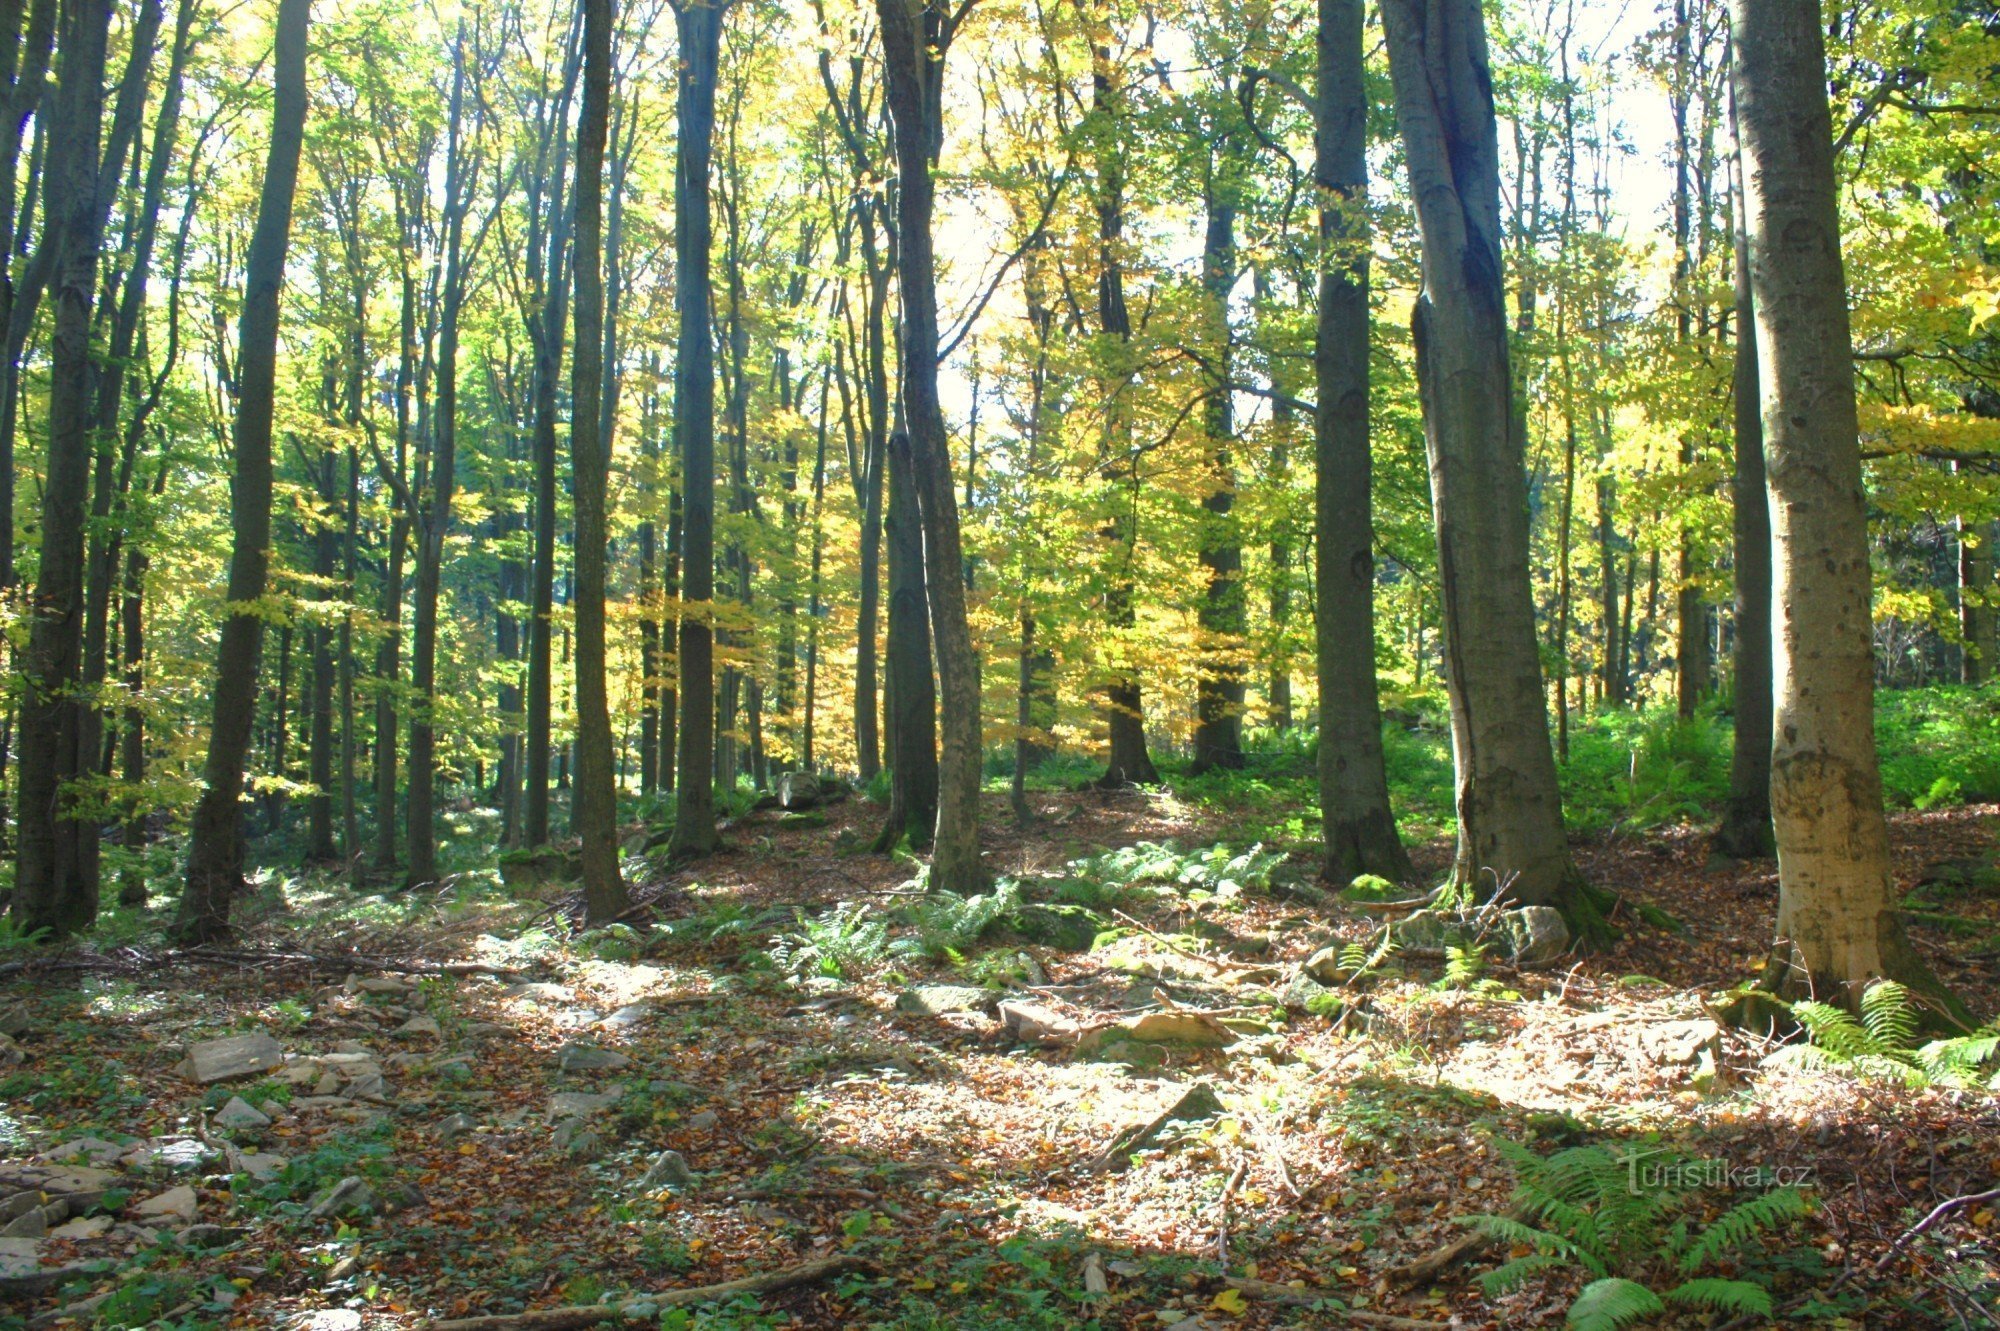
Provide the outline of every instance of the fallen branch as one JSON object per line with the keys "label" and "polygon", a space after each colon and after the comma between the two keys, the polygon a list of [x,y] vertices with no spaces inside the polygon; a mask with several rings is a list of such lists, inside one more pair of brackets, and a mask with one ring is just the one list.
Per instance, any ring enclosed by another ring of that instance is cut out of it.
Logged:
{"label": "fallen branch", "polygon": [[2000,1199],[2000,1187],[1978,1193],[1956,1196],[1941,1203],[1914,1225],[1905,1231],[1871,1267],[1871,1274],[1879,1274],[1912,1242],[1954,1212],[1979,1203]]}
{"label": "fallen branch", "polygon": [[[1482,1230],[1474,1229],[1457,1239],[1418,1259],[1389,1268],[1383,1273],[1382,1282],[1388,1288],[1402,1288],[1432,1283],[1443,1273],[1479,1255],[1494,1243],[1494,1237]],[[1508,1218],[1518,1221],[1527,1219],[1519,1208],[1507,1212]]]}
{"label": "fallen branch", "polygon": [[710,1285],[661,1291],[618,1304],[555,1308],[429,1322],[430,1331],[569,1331],[609,1323],[656,1319],[661,1309],[725,1300],[744,1295],[762,1295],[822,1281],[838,1275],[869,1270],[869,1263],[853,1255],[841,1255],[807,1262],[758,1275]]}
{"label": "fallen branch", "polygon": [[[1243,1277],[1225,1277],[1226,1285],[1250,1298],[1295,1307],[1314,1307],[1328,1301],[1337,1301],[1339,1296],[1331,1291],[1321,1291]],[[1343,1321],[1351,1325],[1384,1328],[1394,1331],[1440,1331],[1448,1324],[1356,1309],[1326,1307],[1317,1309],[1322,1316]]]}

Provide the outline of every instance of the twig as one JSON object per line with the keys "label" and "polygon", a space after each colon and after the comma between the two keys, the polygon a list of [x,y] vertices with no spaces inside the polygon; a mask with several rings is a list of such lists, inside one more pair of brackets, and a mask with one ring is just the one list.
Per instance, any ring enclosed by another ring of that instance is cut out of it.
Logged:
{"label": "twig", "polygon": [[860,1257],[843,1254],[736,1280],[703,1286],[660,1291],[617,1304],[557,1308],[429,1322],[430,1331],[570,1331],[612,1322],[656,1319],[659,1309],[731,1299],[743,1294],[758,1295],[818,1282],[839,1275],[871,1269]]}
{"label": "twig", "polygon": [[1216,1242],[1217,1260],[1226,1266],[1228,1259],[1228,1243],[1230,1224],[1230,1203],[1248,1170],[1248,1160],[1239,1160],[1226,1182],[1219,1201],[1220,1212]]}
{"label": "twig", "polygon": [[[1418,1259],[1389,1268],[1383,1273],[1382,1282],[1391,1289],[1433,1283],[1440,1274],[1480,1254],[1495,1241],[1485,1230],[1472,1229],[1457,1239]],[[1508,1218],[1519,1221],[1527,1217],[1517,1208],[1507,1212]]]}
{"label": "twig", "polygon": [[1912,1242],[1955,1211],[1983,1202],[2000,1199],[2000,1187],[1978,1193],[1956,1196],[1937,1205],[1922,1219],[1904,1232],[1870,1268],[1870,1274],[1879,1274]]}

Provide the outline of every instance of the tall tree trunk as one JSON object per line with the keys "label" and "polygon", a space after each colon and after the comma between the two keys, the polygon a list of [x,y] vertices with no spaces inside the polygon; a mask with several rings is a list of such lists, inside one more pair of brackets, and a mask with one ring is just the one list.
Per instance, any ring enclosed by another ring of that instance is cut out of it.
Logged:
{"label": "tall tree trunk", "polygon": [[722,5],[684,0],[676,9],[681,65],[677,96],[676,231],[676,301],[679,324],[674,413],[682,463],[681,621],[677,687],[680,709],[676,812],[672,845],[677,855],[710,853],[717,844],[714,798],[715,713],[713,650],[714,555],[714,365],[710,327],[712,218],[709,189]]}
{"label": "tall tree trunk", "polygon": [[69,784],[85,774],[94,759],[81,752],[84,701],[78,693],[84,617],[85,531],[91,457],[90,328],[105,213],[98,205],[104,74],[111,16],[109,0],[77,0],[64,10],[61,75],[58,86],[43,251],[52,256],[55,312],[49,387],[49,429],[41,511],[41,552],[23,671],[19,829],[13,914],[20,931],[67,935],[94,921],[98,906],[94,878],[83,859],[82,840],[96,829],[78,816]]}
{"label": "tall tree trunk", "polygon": [[1762,858],[1775,852],[1771,805],[1772,716],[1772,555],[1770,511],[1767,499],[1755,314],[1740,162],[1731,157],[1736,195],[1733,270],[1735,310],[1733,525],[1735,575],[1734,722],[1729,795],[1712,848],[1734,858]]}
{"label": "tall tree trunk", "polygon": [[1598,925],[1569,856],[1549,732],[1532,599],[1524,447],[1512,404],[1500,243],[1497,143],[1483,16],[1476,0],[1385,0],[1382,7],[1396,101],[1423,244],[1423,289],[1412,317],[1438,541],[1447,685],[1452,713],[1459,840],[1453,877],[1459,886],[1520,903],[1558,903],[1588,936]]}
{"label": "tall tree trunk", "polygon": [[1783,989],[1855,1005],[1865,984],[1876,977],[1894,977],[1951,1003],[1908,942],[1896,906],[1874,733],[1870,564],[1820,11],[1814,0],[1733,0],[1734,70],[1775,574],[1775,715],[1771,791],[1780,876],[1776,964]]}
{"label": "tall tree trunk", "polygon": [[224,619],[215,675],[213,720],[204,772],[204,789],[192,819],[187,884],[173,929],[178,940],[196,944],[226,934],[230,904],[243,875],[242,798],[245,759],[253,715],[262,621],[254,610],[266,591],[272,484],[272,431],[280,291],[291,224],[306,106],[305,70],[309,0],[280,0],[276,22],[272,131],[256,223],[247,257],[237,365],[240,389],[234,431],[235,474],[232,486],[233,549]]}
{"label": "tall tree trunk", "polygon": [[1097,294],[1099,325],[1117,362],[1106,368],[1106,449],[1112,455],[1107,478],[1112,514],[1100,533],[1113,566],[1105,599],[1105,625],[1115,635],[1124,634],[1103,691],[1109,753],[1106,771],[1097,784],[1109,788],[1132,784],[1158,784],[1160,778],[1149,753],[1145,731],[1143,690],[1129,639],[1136,626],[1136,558],[1138,539],[1139,463],[1133,447],[1131,415],[1123,400],[1136,370],[1130,362],[1132,330],[1124,293],[1123,232],[1125,218],[1123,129],[1124,95],[1112,63],[1108,35],[1093,37],[1093,115],[1104,121],[1096,163],[1098,177],[1094,203],[1098,219],[1099,276]]}
{"label": "tall tree trunk", "polygon": [[922,525],[926,584],[942,711],[938,809],[929,882],[934,889],[967,893],[982,883],[978,836],[982,738],[978,663],[968,623],[959,520],[947,433],[936,388],[939,340],[932,228],[934,185],[930,172],[942,144],[942,67],[952,34],[950,10],[943,0],[878,0],[883,42],[886,97],[893,124],[897,166],[898,256],[902,311],[900,384],[913,488]]}
{"label": "tall tree trunk", "polygon": [[1198,553],[1206,584],[1197,615],[1202,639],[1191,772],[1243,767],[1242,720],[1245,697],[1243,655],[1246,617],[1239,524],[1233,513],[1236,486],[1231,449],[1234,434],[1232,334],[1228,302],[1237,278],[1234,184],[1221,178],[1228,172],[1224,149],[1217,147],[1211,154],[1202,278],[1213,335],[1211,382],[1204,412],[1211,488],[1203,500]]}
{"label": "tall tree trunk", "polygon": [[465,287],[463,231],[468,189],[464,124],[464,28],[462,19],[453,43],[444,186],[442,304],[436,372],[437,402],[426,494],[420,486],[411,523],[419,542],[412,648],[411,680],[414,693],[409,738],[407,887],[428,885],[437,879],[436,778],[436,674],[444,542],[451,526],[456,474],[459,327]]}
{"label": "tall tree trunk", "polygon": [[1323,831],[1323,876],[1342,885],[1364,873],[1404,882],[1415,876],[1389,804],[1375,656],[1370,399],[1369,220],[1367,211],[1366,98],[1363,69],[1363,8],[1361,0],[1318,0],[1315,184],[1320,188],[1318,310],[1314,357],[1318,408],[1315,418],[1315,635],[1319,722],[1318,779]]}
{"label": "tall tree trunk", "polygon": [[575,198],[575,351],[573,356],[571,458],[576,520],[574,609],[576,645],[577,772],[573,821],[582,841],[582,873],[588,923],[605,924],[629,908],[629,901],[620,872],[613,742],[608,709],[606,640],[608,520],[607,490],[611,441],[598,405],[604,399],[605,325],[603,183],[611,83],[612,0],[584,0],[583,92],[577,139]]}
{"label": "tall tree trunk", "polygon": [[885,749],[891,777],[889,811],[874,850],[887,853],[905,836],[918,846],[929,843],[938,808],[939,774],[936,740],[936,702],[926,610],[928,571],[924,562],[923,537],[905,436],[898,432],[890,443],[886,537],[889,602],[888,610]]}

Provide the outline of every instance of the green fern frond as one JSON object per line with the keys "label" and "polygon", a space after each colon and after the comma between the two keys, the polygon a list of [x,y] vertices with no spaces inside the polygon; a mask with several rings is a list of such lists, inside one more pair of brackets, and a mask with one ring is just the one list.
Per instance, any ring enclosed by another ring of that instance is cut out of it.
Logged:
{"label": "green fern frond", "polygon": [[1485,1296],[1491,1298],[1506,1294],[1519,1287],[1535,1275],[1548,1270],[1561,1268],[1564,1264],[1561,1258],[1548,1254],[1536,1253],[1509,1261],[1477,1278],[1476,1282]]}
{"label": "green fern frond", "polygon": [[1637,1282],[1618,1277],[1608,1277],[1593,1282],[1585,1287],[1567,1313],[1566,1324],[1577,1331],[1613,1331],[1639,1318],[1659,1315],[1666,1310],[1664,1302],[1651,1290]]}
{"label": "green fern frond", "polygon": [[1687,1307],[1698,1307],[1733,1316],[1768,1317],[1772,1315],[1773,1305],[1769,1290],[1747,1281],[1708,1277],[1689,1280],[1665,1293],[1665,1301]]}
{"label": "green fern frond", "polygon": [[1806,1215],[1811,1203],[1797,1187],[1783,1187],[1755,1196],[1733,1207],[1708,1226],[1689,1246],[1680,1259],[1679,1266],[1683,1275],[1692,1275],[1723,1253],[1742,1248],[1752,1240]]}
{"label": "green fern frond", "polygon": [[1901,983],[1885,979],[1869,985],[1864,991],[1860,1003],[1863,1024],[1878,1052],[1895,1058],[1916,1043],[1918,1021],[1910,991]]}

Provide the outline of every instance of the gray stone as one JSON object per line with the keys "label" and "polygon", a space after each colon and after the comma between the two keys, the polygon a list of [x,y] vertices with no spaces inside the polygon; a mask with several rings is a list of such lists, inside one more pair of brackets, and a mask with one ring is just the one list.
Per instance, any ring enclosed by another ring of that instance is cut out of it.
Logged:
{"label": "gray stone", "polygon": [[1347,982],[1355,973],[1340,964],[1341,947],[1337,945],[1322,948],[1311,955],[1301,968],[1302,973],[1322,986],[1338,986]]}
{"label": "gray stone", "polygon": [[654,1014],[652,1004],[642,1001],[625,1005],[613,1011],[598,1024],[606,1029],[619,1030],[628,1029],[641,1024]]}
{"label": "gray stone", "polygon": [[348,1099],[386,1102],[388,1098],[385,1081],[381,1073],[367,1073],[352,1079],[341,1094]]}
{"label": "gray stone", "polygon": [[678,1192],[683,1191],[692,1186],[696,1179],[681,1153],[666,1149],[657,1155],[637,1185],[637,1194],[646,1195],[663,1188]]}
{"label": "gray stone", "polygon": [[626,1054],[577,1043],[563,1045],[558,1054],[558,1067],[564,1072],[619,1070],[629,1066],[632,1060]]}
{"label": "gray stone", "polygon": [[460,1136],[476,1129],[478,1123],[471,1117],[463,1113],[454,1113],[439,1123],[434,1130],[437,1140],[443,1143],[450,1143]]}
{"label": "gray stone", "polygon": [[143,1219],[190,1222],[195,1218],[199,1201],[192,1186],[182,1185],[143,1201],[132,1208],[133,1214]]}
{"label": "gray stone", "polygon": [[1077,1025],[1072,1020],[1048,1007],[1034,1003],[1010,1000],[998,1004],[998,1015],[1011,1037],[1023,1043],[1052,1045],[1064,1043],[1077,1035]]}
{"label": "gray stone", "polygon": [[375,1196],[365,1181],[354,1175],[342,1179],[317,1198],[307,1213],[309,1218],[318,1219],[333,1217],[345,1218],[366,1212],[375,1205]]}
{"label": "gray stone", "polygon": [[720,1120],[719,1116],[714,1110],[702,1110],[691,1116],[688,1120],[688,1127],[693,1130],[700,1131],[711,1130],[719,1124]]}
{"label": "gray stone", "polygon": [[442,1030],[438,1022],[432,1017],[420,1015],[412,1018],[394,1030],[393,1034],[405,1038],[416,1038],[421,1037],[442,1038]]}
{"label": "gray stone", "polygon": [[254,1130],[271,1126],[273,1119],[240,1097],[232,1097],[214,1116],[212,1121],[218,1127],[234,1130]]}
{"label": "gray stone", "polygon": [[49,1229],[48,1217],[44,1207],[38,1205],[29,1208],[0,1228],[0,1237],[38,1239],[46,1235]]}
{"label": "gray stone", "polygon": [[241,1154],[236,1158],[235,1168],[261,1182],[266,1182],[278,1176],[289,1164],[289,1157],[271,1153],[250,1152]]}
{"label": "gray stone", "polygon": [[183,1247],[206,1249],[223,1247],[241,1238],[245,1232],[243,1228],[210,1224],[195,1224],[180,1230],[176,1237]]}
{"label": "gray stone", "polygon": [[404,996],[415,992],[415,986],[407,982],[386,976],[374,976],[364,977],[350,976],[344,987],[350,993],[391,996]]}
{"label": "gray stone", "polygon": [[[21,1194],[45,1193],[55,1195],[95,1194],[117,1185],[122,1176],[109,1170],[74,1166],[35,1164],[0,1165],[0,1193]],[[11,1195],[6,1203],[0,1203],[0,1215],[8,1218],[20,1212],[4,1209],[18,1199]],[[32,1197],[28,1204],[40,1204],[40,1197]]]}
{"label": "gray stone", "polygon": [[505,997],[521,998],[540,1003],[569,1003],[573,997],[570,991],[562,985],[545,982],[531,982],[508,985],[501,992]]}
{"label": "gray stone", "polygon": [[816,774],[806,771],[787,771],[780,776],[777,791],[780,807],[788,811],[796,811],[812,808],[822,803],[825,798],[825,791],[822,783]]}
{"label": "gray stone", "polygon": [[1280,996],[1280,1002],[1289,1009],[1310,1010],[1315,999],[1330,999],[1337,998],[1336,990],[1323,983],[1311,974],[1303,970],[1292,978]]}
{"label": "gray stone", "polygon": [[98,1239],[109,1233],[115,1222],[112,1217],[102,1215],[71,1220],[49,1231],[48,1238],[73,1242],[80,1242]]}
{"label": "gray stone", "polygon": [[267,1033],[260,1032],[191,1044],[180,1070],[189,1079],[203,1085],[271,1072],[284,1065],[284,1053],[278,1042]]}
{"label": "gray stone", "polygon": [[93,1164],[115,1161],[124,1151],[126,1147],[95,1137],[81,1137],[62,1144],[43,1154],[41,1158],[51,1162],[65,1162],[75,1160],[85,1160]]}
{"label": "gray stone", "polygon": [[1568,954],[1571,944],[1571,934],[1559,911],[1548,905],[1533,905],[1503,912],[1501,917],[1511,961],[1524,970],[1554,965]]}
{"label": "gray stone", "polygon": [[90,1269],[82,1263],[44,1268],[39,1261],[41,1249],[40,1241],[35,1239],[0,1237],[0,1294],[23,1295],[39,1294]]}
{"label": "gray stone", "polygon": [[174,1172],[181,1172],[197,1168],[214,1158],[217,1152],[203,1141],[188,1139],[173,1139],[141,1144],[126,1153],[122,1160],[135,1168],[158,1167]]}
{"label": "gray stone", "polygon": [[983,1012],[992,1010],[997,997],[985,988],[957,985],[920,985],[904,990],[894,1002],[897,1012],[922,1015]]}
{"label": "gray stone", "polygon": [[27,1035],[32,1027],[32,1020],[24,1003],[15,1002],[0,1009],[0,1034],[17,1039]]}
{"label": "gray stone", "polygon": [[618,1104],[621,1096],[615,1093],[593,1094],[574,1092],[564,1092],[551,1095],[547,1115],[548,1120],[553,1123],[566,1118],[583,1118],[610,1111]]}

